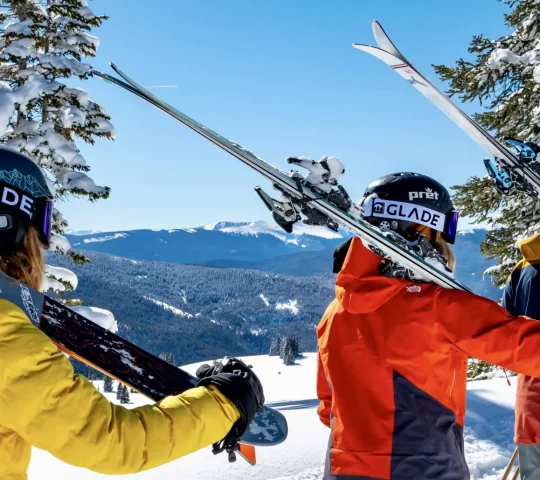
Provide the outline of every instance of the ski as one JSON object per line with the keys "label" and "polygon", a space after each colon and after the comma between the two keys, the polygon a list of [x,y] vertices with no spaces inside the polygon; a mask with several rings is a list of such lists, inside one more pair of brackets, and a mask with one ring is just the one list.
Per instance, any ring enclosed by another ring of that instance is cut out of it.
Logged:
{"label": "ski", "polygon": [[[153,400],[158,401],[170,395],[177,395],[196,386],[198,379],[185,371],[172,365],[98,325],[59,302],[25,285],[17,283],[0,273],[0,298],[8,300],[26,312],[31,322],[47,335],[61,351],[100,371]],[[242,439],[242,443],[252,446],[270,446],[280,444],[287,438],[288,430],[286,419],[281,413],[263,405]],[[254,458],[254,450],[243,447],[238,452],[246,459],[248,451]]]}
{"label": "ski", "polygon": [[287,231],[292,231],[294,223],[304,218],[304,222],[313,225],[324,225],[334,230],[341,226],[361,238],[371,249],[384,258],[389,259],[413,274],[415,279],[436,283],[445,288],[469,290],[464,286],[428,256],[420,256],[418,246],[406,241],[396,241],[396,237],[390,232],[383,232],[362,220],[360,208],[351,200],[345,190],[336,180],[344,173],[343,165],[334,156],[319,162],[304,158],[289,158],[287,162],[307,169],[309,173],[306,177],[295,171],[288,173],[280,170],[267,163],[249,150],[217,133],[161,100],[130,78],[111,62],[111,66],[121,79],[96,71],[91,72],[95,75],[118,86],[139,97],[171,116],[267,178],[281,194],[281,200],[275,200],[256,186],[256,191],[269,209],[279,225]]}
{"label": "ski", "polygon": [[389,66],[427,98],[491,155],[493,160],[487,158],[484,162],[489,175],[496,189],[500,192],[506,194],[514,187],[519,190],[523,191],[533,198],[540,199],[540,164],[536,160],[536,153],[530,156],[530,150],[525,143],[514,140],[510,143],[517,151],[517,155],[495,138],[451,101],[446,95],[439,90],[423,75],[414,67],[398,49],[378,22],[374,20],[372,26],[377,47],[363,44],[353,44],[353,47],[366,52],[381,60]]}

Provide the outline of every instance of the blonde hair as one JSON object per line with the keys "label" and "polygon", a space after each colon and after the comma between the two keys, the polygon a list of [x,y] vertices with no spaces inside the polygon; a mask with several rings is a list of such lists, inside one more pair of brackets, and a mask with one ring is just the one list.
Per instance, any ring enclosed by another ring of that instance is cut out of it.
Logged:
{"label": "blonde hair", "polygon": [[435,231],[429,227],[417,224],[413,224],[409,227],[412,229],[418,231],[424,235],[430,240],[432,232],[436,233],[435,241],[431,243],[434,243],[435,250],[439,253],[447,260],[448,267],[453,271],[455,271],[456,261],[454,254],[450,247],[448,243],[442,236],[441,232]]}
{"label": "blonde hair", "polygon": [[37,231],[33,226],[29,226],[25,233],[22,248],[12,254],[0,256],[0,270],[8,276],[37,290],[41,289],[44,272],[44,262],[42,245],[39,239]]}

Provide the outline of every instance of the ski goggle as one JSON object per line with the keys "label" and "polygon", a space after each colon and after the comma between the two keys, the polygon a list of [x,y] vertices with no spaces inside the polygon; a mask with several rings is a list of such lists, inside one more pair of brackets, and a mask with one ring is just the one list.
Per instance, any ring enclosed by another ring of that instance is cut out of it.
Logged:
{"label": "ski goggle", "polygon": [[49,248],[52,230],[53,216],[53,202],[50,198],[42,197],[36,198],[25,191],[14,186],[0,181],[0,232],[3,230],[8,230],[19,225],[26,225],[31,224],[35,227],[41,242],[45,248]]}
{"label": "ski goggle", "polygon": [[373,217],[390,221],[394,220],[423,225],[441,233],[444,239],[450,244],[454,244],[456,238],[459,215],[458,211],[452,210],[444,214],[419,204],[389,200],[372,196],[363,198],[360,204],[364,217]]}
{"label": "ski goggle", "polygon": [[36,212],[33,223],[38,233],[39,237],[45,248],[49,249],[50,243],[50,238],[52,233],[53,215],[53,201],[45,198],[40,198],[37,202]]}
{"label": "ski goggle", "polygon": [[446,213],[445,218],[445,224],[443,233],[443,237],[449,244],[454,244],[456,239],[457,233],[457,229],[459,217],[459,212],[454,210]]}

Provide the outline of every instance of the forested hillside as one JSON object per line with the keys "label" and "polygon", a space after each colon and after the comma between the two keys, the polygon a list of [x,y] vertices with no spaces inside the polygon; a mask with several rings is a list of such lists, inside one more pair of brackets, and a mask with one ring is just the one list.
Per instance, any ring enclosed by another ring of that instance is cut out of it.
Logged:
{"label": "forested hillside", "polygon": [[[314,331],[322,313],[333,296],[333,276],[299,277],[270,274],[254,270],[232,269],[154,262],[145,262],[89,252],[92,263],[84,266],[70,265],[80,279],[80,288],[69,296],[83,299],[86,305],[97,306],[111,310],[118,320],[120,335],[154,353],[173,352],[178,363],[186,363],[206,358],[259,353],[267,353],[272,339],[277,334],[292,334],[299,338],[302,350],[314,350],[316,343]],[[58,257],[54,262],[69,264],[65,259]]]}

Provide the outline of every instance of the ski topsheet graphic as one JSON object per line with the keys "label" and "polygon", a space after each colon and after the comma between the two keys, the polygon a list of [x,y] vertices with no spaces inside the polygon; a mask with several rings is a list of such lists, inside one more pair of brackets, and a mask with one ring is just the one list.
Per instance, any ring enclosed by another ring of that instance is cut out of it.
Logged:
{"label": "ski topsheet graphic", "polygon": [[496,188],[503,193],[507,193],[514,187],[523,191],[534,198],[540,198],[540,165],[535,158],[522,153],[519,149],[517,155],[492,136],[481,126],[458,107],[443,93],[439,90],[409,62],[390,39],[382,27],[377,21],[372,21],[373,33],[378,47],[361,44],[353,44],[355,48],[366,52],[381,60],[394,70],[434,104],[492,156],[494,160],[486,159],[484,162],[490,176]]}
{"label": "ski topsheet graphic", "polygon": [[[180,394],[189,389],[194,388],[198,380],[187,372],[170,364],[98,325],[53,299],[24,285],[16,283],[0,272],[0,297],[8,300],[21,308],[35,325],[47,335],[62,351],[108,375],[155,401],[159,401],[167,396]],[[286,439],[288,431],[286,419],[281,413],[273,409],[263,406],[243,437],[241,442],[249,445],[266,446],[277,445]]]}
{"label": "ski topsheet graphic", "polygon": [[324,225],[336,231],[340,225],[359,237],[379,255],[396,263],[403,269],[412,273],[415,279],[437,283],[445,288],[468,289],[459,282],[431,255],[424,255],[423,248],[414,242],[398,241],[391,231],[383,232],[362,220],[360,208],[350,199],[346,191],[336,180],[344,173],[343,165],[334,157],[324,158],[319,163],[306,158],[289,158],[287,162],[308,169],[309,173],[306,177],[297,172],[288,173],[275,168],[247,149],[238,144],[227,139],[156,97],[129,77],[112,63],[112,67],[122,79],[93,70],[94,74],[138,96],[174,118],[263,175],[282,195],[280,200],[274,199],[257,187],[257,192],[265,204],[271,211],[278,224],[288,231],[292,230],[294,224],[303,218],[306,223],[314,225]]}

